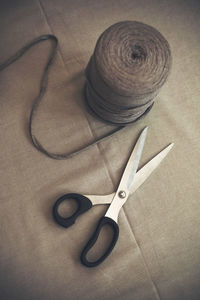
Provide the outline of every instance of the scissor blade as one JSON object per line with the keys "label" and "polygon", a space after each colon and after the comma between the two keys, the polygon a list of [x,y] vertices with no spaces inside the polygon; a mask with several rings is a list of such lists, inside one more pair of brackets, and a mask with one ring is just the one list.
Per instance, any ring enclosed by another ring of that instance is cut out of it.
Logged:
{"label": "scissor blade", "polygon": [[174,145],[174,143],[172,143],[164,149],[158,154],[154,157],[139,170],[136,174],[134,180],[134,182],[131,188],[130,193],[131,194],[135,192],[146,180],[151,174],[159,165],[162,161],[167,155]]}
{"label": "scissor blade", "polygon": [[142,153],[147,133],[147,126],[142,132],[131,154],[126,167],[119,185],[114,197],[105,215],[105,216],[110,218],[117,222],[118,215],[120,210],[123,205],[127,200],[129,195],[131,186],[133,182],[139,163]]}
{"label": "scissor blade", "polygon": [[134,178],[135,174],[136,174],[141,157],[143,149],[147,134],[148,128],[147,126],[142,132],[139,137],[137,142],[128,161],[127,165],[125,169],[119,185],[118,190],[124,190],[130,191]]}
{"label": "scissor blade", "polygon": [[[147,179],[158,166],[167,155],[174,145],[174,143],[171,143],[170,145],[165,148],[159,153],[155,156],[138,171],[137,172],[134,179],[134,182],[131,188],[130,193],[131,194],[133,194]],[[86,197],[87,197],[92,201],[93,205],[106,204],[110,204],[112,201],[115,195],[115,193],[111,193],[113,194],[105,195],[86,195]]]}

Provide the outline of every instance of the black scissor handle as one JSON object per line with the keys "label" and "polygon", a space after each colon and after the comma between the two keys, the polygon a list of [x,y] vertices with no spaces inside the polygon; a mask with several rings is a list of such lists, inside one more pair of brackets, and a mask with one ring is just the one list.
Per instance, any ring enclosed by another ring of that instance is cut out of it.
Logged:
{"label": "black scissor handle", "polygon": [[[83,195],[74,193],[70,193],[62,196],[56,201],[53,207],[53,216],[56,222],[60,225],[66,228],[69,227],[74,224],[79,215],[80,215],[91,209],[92,205],[92,203],[88,198]],[[62,202],[68,200],[66,199],[71,199],[76,201],[77,205],[78,206],[76,211],[69,217],[65,218],[60,215],[58,211],[58,209],[60,205]]]}
{"label": "black scissor handle", "polygon": [[[94,267],[99,265],[100,264],[109,256],[113,249],[118,239],[119,233],[119,227],[117,223],[112,219],[104,216],[100,219],[96,229],[95,231],[86,245],[83,250],[81,254],[81,263],[87,267]],[[90,261],[87,259],[87,255],[89,251],[94,245],[98,239],[100,233],[102,228],[104,225],[108,225],[112,228],[113,234],[113,236],[111,242],[109,246],[106,250],[105,252],[98,260],[94,261]]]}

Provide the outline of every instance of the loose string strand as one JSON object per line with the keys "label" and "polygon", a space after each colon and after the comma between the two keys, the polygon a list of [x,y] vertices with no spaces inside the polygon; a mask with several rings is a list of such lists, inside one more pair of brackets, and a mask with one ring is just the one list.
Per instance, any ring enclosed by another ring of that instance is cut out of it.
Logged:
{"label": "loose string strand", "polygon": [[109,132],[100,138],[85,146],[71,153],[59,154],[48,151],[40,142],[36,137],[33,132],[33,128],[34,120],[37,114],[38,109],[43,98],[46,92],[48,85],[48,78],[51,66],[53,65],[55,57],[57,52],[58,46],[58,40],[56,36],[49,34],[43,35],[33,40],[22,48],[0,65],[0,71],[2,71],[8,67],[23,56],[29,49],[38,44],[44,41],[51,40],[54,42],[51,52],[43,72],[42,79],[41,79],[39,92],[33,102],[30,114],[28,128],[31,140],[36,149],[49,157],[53,159],[59,160],[63,160],[71,158],[80,153],[87,150],[98,143],[103,141],[116,133],[124,128],[124,126],[119,126],[115,129]]}
{"label": "loose string strand", "polygon": [[0,71],[2,71],[21,57],[32,47],[37,44],[44,41],[49,40],[53,40],[53,46],[47,62],[43,71],[39,92],[33,102],[29,119],[29,132],[32,142],[36,149],[53,159],[61,160],[70,158],[86,150],[113,135],[128,125],[132,124],[144,117],[151,109],[154,103],[155,98],[168,77],[171,67],[171,51],[168,43],[161,33],[154,28],[141,22],[131,21],[123,21],[112,25],[103,32],[97,41],[95,48],[85,72],[86,78],[85,91],[84,96],[87,106],[94,116],[106,122],[116,126],[116,128],[89,144],[71,153],[60,154],[51,152],[46,149],[35,136],[33,128],[34,121],[40,104],[44,97],[48,86],[48,78],[50,70],[54,62],[58,47],[58,40],[56,36],[49,34],[41,36],[33,40],[0,65]]}

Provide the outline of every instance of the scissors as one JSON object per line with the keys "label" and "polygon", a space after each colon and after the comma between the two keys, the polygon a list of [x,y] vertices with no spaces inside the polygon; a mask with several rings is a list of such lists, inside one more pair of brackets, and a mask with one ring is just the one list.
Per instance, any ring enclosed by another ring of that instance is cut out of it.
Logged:
{"label": "scissors", "polygon": [[[118,217],[120,210],[130,195],[137,190],[158,166],[172,148],[174,144],[172,143],[159,153],[138,171],[137,171],[145,142],[148,127],[145,127],[140,135],[134,148],[130,156],[120,182],[116,192],[108,195],[84,195],[73,193],[66,194],[60,197],[55,203],[53,207],[53,217],[58,224],[66,228],[74,224],[77,218],[82,214],[92,208],[92,206],[102,204],[110,204],[108,209],[103,217],[101,217],[95,231],[83,249],[80,257],[81,263],[87,267],[94,267],[100,264],[109,256],[116,244],[119,234]],[[87,255],[90,250],[95,244],[98,239],[102,227],[107,225],[112,229],[113,235],[109,246],[103,255],[95,261],[88,261]],[[60,215],[58,209],[62,202],[71,199],[75,200],[77,204],[77,209],[72,216],[65,218]]]}

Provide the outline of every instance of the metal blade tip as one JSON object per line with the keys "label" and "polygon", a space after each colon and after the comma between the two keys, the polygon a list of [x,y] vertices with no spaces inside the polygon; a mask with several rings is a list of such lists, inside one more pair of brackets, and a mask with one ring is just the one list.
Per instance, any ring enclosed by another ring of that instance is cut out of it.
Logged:
{"label": "metal blade tip", "polygon": [[174,145],[174,143],[172,143],[166,148],[172,149],[172,148]]}
{"label": "metal blade tip", "polygon": [[147,134],[148,128],[147,125],[142,131],[141,135],[144,136],[148,135]]}
{"label": "metal blade tip", "polygon": [[143,130],[143,132],[148,131],[148,126],[146,126]]}

